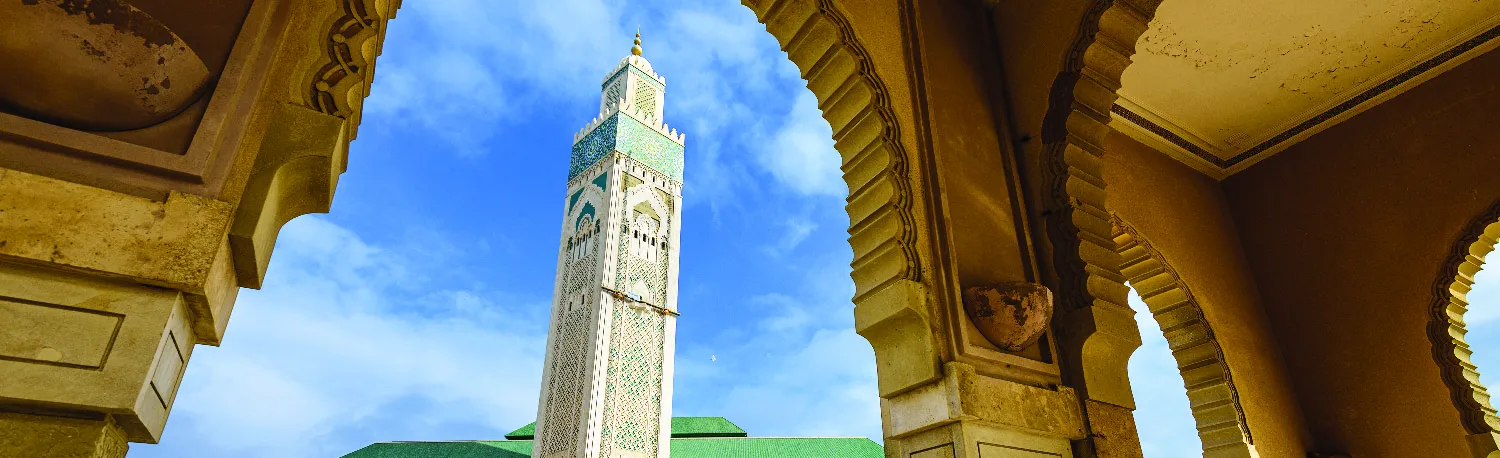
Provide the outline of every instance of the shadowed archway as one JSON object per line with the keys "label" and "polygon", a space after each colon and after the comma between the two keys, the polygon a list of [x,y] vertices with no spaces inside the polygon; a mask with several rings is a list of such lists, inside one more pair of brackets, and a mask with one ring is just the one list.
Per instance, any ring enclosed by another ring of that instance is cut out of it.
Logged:
{"label": "shadowed archway", "polygon": [[1490,401],[1491,395],[1481,383],[1477,366],[1472,361],[1473,352],[1465,338],[1467,331],[1464,316],[1469,306],[1467,295],[1473,287],[1475,276],[1484,266],[1485,259],[1500,240],[1500,201],[1498,201],[1468,224],[1456,240],[1433,285],[1434,299],[1430,311],[1432,317],[1427,330],[1433,346],[1433,355],[1439,367],[1463,426],[1468,434],[1470,448],[1476,457],[1492,457],[1500,455],[1500,419]]}

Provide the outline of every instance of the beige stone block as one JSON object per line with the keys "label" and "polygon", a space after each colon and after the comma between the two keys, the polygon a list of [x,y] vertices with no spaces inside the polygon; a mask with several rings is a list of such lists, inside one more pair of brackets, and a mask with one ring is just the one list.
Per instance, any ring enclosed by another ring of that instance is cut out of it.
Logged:
{"label": "beige stone block", "polygon": [[0,412],[0,457],[51,458],[124,458],[129,445],[120,429],[111,418],[95,419],[67,418],[7,412]]}
{"label": "beige stone block", "polygon": [[855,310],[855,329],[872,344],[876,357],[879,390],[882,397],[889,397],[942,377],[936,337],[932,331],[927,309],[929,295],[921,284],[903,279],[873,292],[857,302]]}
{"label": "beige stone block", "polygon": [[1069,387],[1042,388],[977,374],[972,367],[962,363],[949,363],[944,366],[946,376],[940,381],[911,390],[882,403],[887,426],[886,435],[891,438],[900,438],[955,422],[967,421],[1049,437],[1080,439],[1084,437],[1084,423],[1076,393]]}
{"label": "beige stone block", "polygon": [[156,287],[111,282],[29,266],[0,264],[0,373],[8,375],[0,380],[0,404],[23,408],[113,415],[129,441],[155,443],[159,438],[194,341],[187,305],[180,292]]}
{"label": "beige stone block", "polygon": [[0,169],[0,261],[53,264],[60,268],[114,277],[183,291],[196,316],[195,330],[204,343],[218,344],[238,289],[227,241],[232,205],[225,202],[173,191],[163,202],[13,170]]}

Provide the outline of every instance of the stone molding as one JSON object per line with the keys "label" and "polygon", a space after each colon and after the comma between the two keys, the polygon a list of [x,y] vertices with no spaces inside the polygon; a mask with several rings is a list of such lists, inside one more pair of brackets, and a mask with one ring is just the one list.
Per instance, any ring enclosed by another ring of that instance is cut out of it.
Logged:
{"label": "stone molding", "polygon": [[920,281],[922,272],[917,239],[920,232],[915,209],[910,156],[901,142],[898,122],[886,87],[876,74],[869,52],[864,48],[845,15],[829,0],[743,0],[781,45],[801,73],[833,131],[835,146],[843,160],[841,168],[850,191],[846,208],[850,217],[849,241],[854,253],[853,269],[856,330],[873,344],[876,354],[880,394],[885,398],[941,378],[940,352],[928,303],[929,292]]}
{"label": "stone molding", "polygon": [[1463,318],[1468,309],[1467,294],[1472,288],[1475,274],[1482,269],[1486,255],[1493,251],[1500,236],[1500,201],[1498,201],[1469,223],[1453,245],[1433,285],[1433,301],[1431,306],[1428,333],[1433,345],[1433,354],[1465,430],[1470,436],[1470,444],[1477,457],[1484,457],[1496,451],[1496,443],[1500,436],[1500,418],[1491,404],[1488,390],[1480,383],[1478,369],[1471,359],[1472,351],[1464,337],[1467,332]]}
{"label": "stone molding", "polygon": [[1115,241],[1122,258],[1121,272],[1142,297],[1166,338],[1183,380],[1206,456],[1223,457],[1255,457],[1253,438],[1224,352],[1202,310],[1196,298],[1162,254],[1153,247],[1129,224],[1115,215]]}
{"label": "stone molding", "polygon": [[339,15],[327,29],[322,66],[314,73],[308,88],[307,101],[311,107],[323,113],[350,120],[349,140],[354,139],[362,114],[362,101],[367,96],[372,83],[376,57],[381,53],[387,21],[393,17],[402,0],[379,1],[375,0],[331,0],[339,3]]}

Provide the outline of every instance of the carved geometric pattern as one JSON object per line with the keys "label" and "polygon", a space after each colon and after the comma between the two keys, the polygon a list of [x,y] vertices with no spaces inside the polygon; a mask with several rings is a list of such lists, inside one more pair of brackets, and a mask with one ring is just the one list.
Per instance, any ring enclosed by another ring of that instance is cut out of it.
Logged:
{"label": "carved geometric pattern", "polygon": [[655,118],[657,109],[656,102],[656,95],[655,91],[650,85],[638,83],[635,90],[634,96],[636,104],[648,119]]}
{"label": "carved geometric pattern", "polygon": [[[668,250],[660,248],[660,244],[647,248],[660,250],[658,256],[653,260],[630,252],[630,236],[638,225],[631,221],[621,225],[623,233],[620,238],[619,253],[616,259],[616,274],[615,285],[619,288],[627,291],[634,285],[640,283],[646,285],[647,289],[643,299],[656,305],[666,306],[668,277],[670,266],[670,255]],[[661,221],[657,227],[672,228],[671,221]],[[664,229],[658,236],[658,241],[668,235]],[[653,228],[642,228],[649,231]],[[670,217],[664,215],[664,219]]]}
{"label": "carved geometric pattern", "polygon": [[[390,3],[367,0],[339,0],[342,15],[334,21],[328,33],[328,40],[325,45],[326,62],[313,76],[308,92],[311,106],[321,112],[350,120],[351,140],[360,120],[360,104],[368,90],[375,57],[379,55],[383,41],[380,37],[391,13],[380,9]],[[370,39],[375,39],[373,49],[366,49]]]}
{"label": "carved geometric pattern", "polygon": [[570,311],[560,307],[556,308],[562,316],[552,352],[554,358],[551,370],[543,428],[539,435],[544,443],[538,444],[539,456],[546,456],[561,453],[571,453],[580,434],[580,428],[587,404],[586,366],[589,343],[589,331],[592,327],[591,307],[580,307]]}
{"label": "carved geometric pattern", "polygon": [[1469,224],[1454,245],[1433,286],[1435,299],[1430,310],[1429,336],[1433,343],[1433,354],[1451,394],[1451,400],[1460,412],[1462,423],[1470,435],[1500,432],[1500,418],[1492,406],[1487,389],[1480,383],[1478,368],[1472,361],[1472,351],[1465,339],[1467,332],[1463,316],[1468,309],[1467,294],[1472,288],[1475,275],[1482,269],[1485,257],[1495,248],[1500,236],[1500,200]]}
{"label": "carved geometric pattern", "polygon": [[613,456],[616,451],[638,452],[647,456],[655,456],[657,452],[660,416],[662,412],[662,381],[666,316],[649,309],[621,300],[612,300],[613,312],[608,374],[605,392],[607,401],[603,417],[601,456]]}
{"label": "carved geometric pattern", "polygon": [[1196,299],[1174,269],[1167,264],[1165,257],[1122,220],[1114,217],[1114,242],[1122,258],[1121,272],[1140,295],[1160,327],[1179,368],[1206,455],[1217,456],[1249,456],[1253,439],[1223,350]]}
{"label": "carved geometric pattern", "polygon": [[842,154],[844,177],[850,191],[847,208],[850,218],[850,243],[854,253],[852,278],[856,281],[855,302],[900,280],[921,281],[918,249],[909,155],[900,141],[901,135],[887,88],[875,73],[870,55],[856,36],[846,17],[830,0],[804,1],[778,0],[742,0],[780,43],[807,82],[833,132],[835,148]]}

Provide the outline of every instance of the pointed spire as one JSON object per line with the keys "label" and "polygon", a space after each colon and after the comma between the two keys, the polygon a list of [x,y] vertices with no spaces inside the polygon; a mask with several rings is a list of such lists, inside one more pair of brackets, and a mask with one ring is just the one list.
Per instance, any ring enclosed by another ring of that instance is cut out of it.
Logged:
{"label": "pointed spire", "polygon": [[643,51],[641,47],[642,42],[641,39],[641,35],[639,31],[639,25],[638,30],[635,36],[634,45],[631,49],[631,54],[637,56],[641,56]]}

